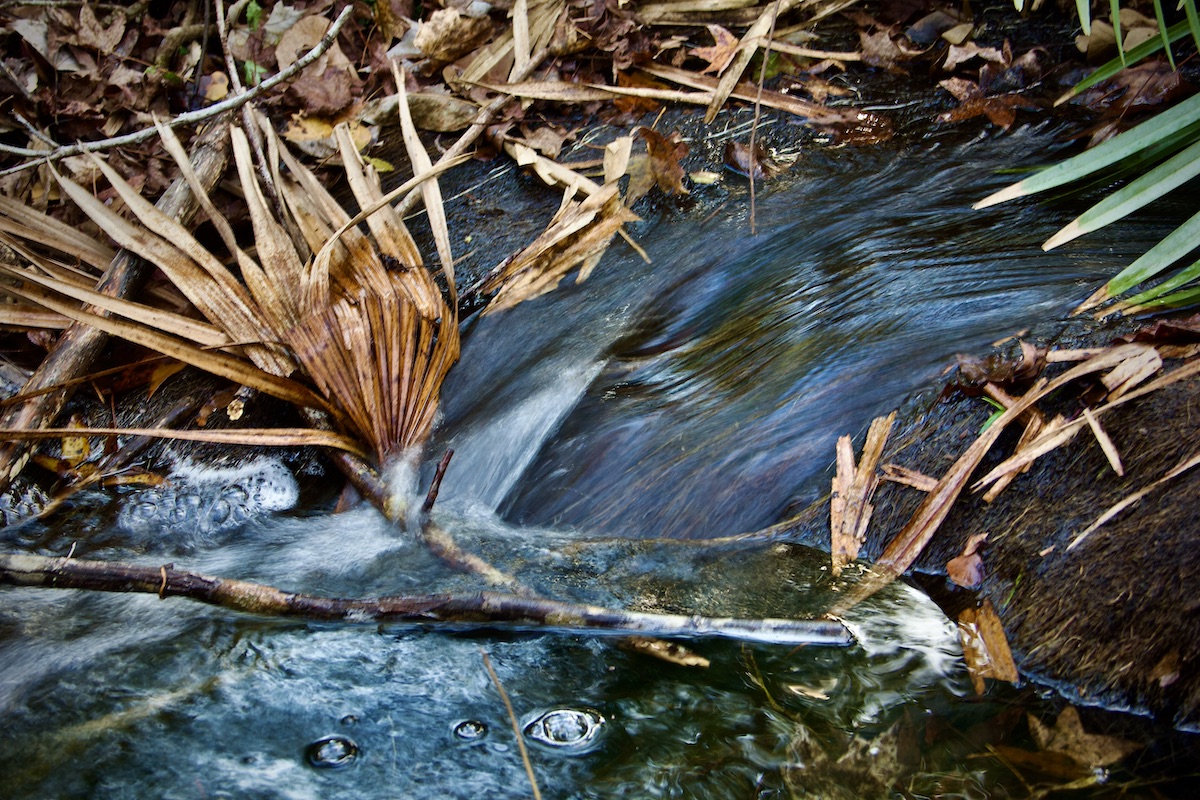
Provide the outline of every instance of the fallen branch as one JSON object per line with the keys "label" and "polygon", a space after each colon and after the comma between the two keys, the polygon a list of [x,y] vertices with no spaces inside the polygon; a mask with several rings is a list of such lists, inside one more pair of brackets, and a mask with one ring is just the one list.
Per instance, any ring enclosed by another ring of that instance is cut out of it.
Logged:
{"label": "fallen branch", "polygon": [[[246,103],[290,79],[323,55],[332,44],[355,7],[351,4],[344,9],[318,44],[285,69],[247,91],[202,109],[184,113],[174,117],[164,124],[172,128],[200,123],[241,107]],[[24,158],[35,159],[0,172],[0,176],[22,171],[42,163],[50,163],[72,156],[139,143],[158,135],[157,126],[150,126],[131,133],[106,139],[63,146],[51,151],[16,147],[0,144],[0,153]]]}
{"label": "fallen branch", "polygon": [[590,630],[610,633],[684,637],[717,637],[778,644],[846,646],[854,640],[839,622],[822,620],[742,619],[644,613],[488,592],[405,595],[365,599],[330,598],[287,592],[267,585],[177,570],[170,564],[158,567],[19,554],[0,554],[0,584],[33,587],[156,594],[161,598],[179,596],[241,612],[263,615],[349,623],[382,622],[440,625],[544,627],[553,630]]}

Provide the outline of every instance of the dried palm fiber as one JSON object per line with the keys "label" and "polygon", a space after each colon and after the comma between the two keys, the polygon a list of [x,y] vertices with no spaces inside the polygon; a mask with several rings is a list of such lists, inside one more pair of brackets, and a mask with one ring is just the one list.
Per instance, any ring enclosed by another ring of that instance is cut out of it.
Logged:
{"label": "dried palm fiber", "polygon": [[[448,237],[444,228],[435,232],[450,290],[448,300],[432,278],[409,231],[383,196],[374,170],[360,159],[344,129],[337,132],[344,166],[356,200],[364,209],[368,231],[361,231],[310,171],[290,155],[264,121],[269,163],[261,173],[255,169],[246,131],[231,127],[231,148],[253,229],[254,248],[243,248],[192,174],[180,144],[166,127],[161,134],[236,263],[236,272],[203,246],[186,228],[156,210],[99,158],[92,158],[138,221],[122,218],[69,178],[58,176],[65,193],[121,246],[154,263],[207,319],[207,325],[131,302],[105,298],[103,307],[122,319],[104,322],[60,299],[64,294],[88,303],[101,301],[90,287],[65,281],[51,259],[23,247],[28,266],[10,293],[110,329],[120,335],[277,396],[326,411],[337,427],[367,443],[380,465],[424,441],[430,433],[442,380],[460,352]],[[316,388],[317,396],[289,376],[298,371]],[[427,170],[401,188],[406,192],[436,172]],[[413,161],[416,168],[430,164],[423,150]],[[273,192],[263,191],[263,173],[270,176]],[[266,196],[280,198],[274,208]]]}

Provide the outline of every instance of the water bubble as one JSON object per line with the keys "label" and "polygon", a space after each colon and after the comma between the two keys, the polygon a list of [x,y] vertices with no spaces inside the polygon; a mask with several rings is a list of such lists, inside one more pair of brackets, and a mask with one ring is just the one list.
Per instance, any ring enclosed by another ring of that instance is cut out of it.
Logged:
{"label": "water bubble", "polygon": [[345,726],[351,726],[357,724],[359,720],[358,716],[354,714],[347,714],[340,719],[340,723]]}
{"label": "water bubble", "polygon": [[351,739],[341,736],[326,736],[308,745],[305,752],[308,762],[315,768],[338,768],[347,766],[356,758],[359,752],[359,748]]}
{"label": "water bubble", "polygon": [[525,734],[534,740],[553,747],[566,748],[580,748],[592,742],[598,735],[606,720],[598,713],[591,710],[580,710],[567,708],[548,711],[536,719],[525,728]]}
{"label": "water bubble", "polygon": [[488,728],[486,724],[480,721],[474,720],[466,720],[457,724],[454,729],[454,734],[457,738],[468,741],[473,741],[481,739],[486,736],[488,732]]}

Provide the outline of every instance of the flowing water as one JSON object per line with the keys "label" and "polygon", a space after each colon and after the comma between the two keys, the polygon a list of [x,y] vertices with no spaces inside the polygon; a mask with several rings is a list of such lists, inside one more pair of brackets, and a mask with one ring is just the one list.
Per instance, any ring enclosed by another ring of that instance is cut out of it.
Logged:
{"label": "flowing water", "polygon": [[[590,280],[502,314],[469,321],[464,355],[444,389],[443,415],[433,453],[456,449],[435,516],[464,544],[548,595],[614,606],[711,615],[798,617],[820,614],[854,583],[830,578],[824,555],[790,543],[695,541],[764,528],[826,489],[833,442],[928,385],[959,351],[975,351],[1028,325],[1056,319],[1162,231],[1142,222],[1049,255],[1037,247],[1066,213],[1029,206],[976,214],[968,206],[1003,182],[991,170],[1049,146],[1046,135],[1021,133],[965,146],[815,153],[797,164],[786,184],[759,196],[756,235],[748,233],[745,199],[736,192],[718,212],[662,211],[636,231],[654,261],[647,265],[617,244]],[[482,659],[485,650],[509,696],[544,797],[853,797],[879,795],[903,770],[894,739],[918,750],[928,785],[954,776],[961,796],[977,796],[998,779],[959,761],[964,753],[918,741],[914,720],[943,719],[962,729],[999,712],[971,701],[953,626],[921,592],[898,583],[847,614],[855,645],[805,648],[708,640],[687,643],[713,663],[707,670],[671,665],[628,651],[614,638],[531,631],[420,630],[403,626],[337,626],[255,619],[178,600],[5,588],[0,618],[0,794],[6,797],[503,798],[530,796],[515,733]],[[349,596],[472,589],[475,580],[452,572],[372,512],[271,514],[294,490],[276,464],[261,464],[241,475],[190,470],[172,488],[129,497],[122,511],[81,514],[54,531],[11,529],[0,533],[5,547],[140,561],[271,583],[293,591]]]}

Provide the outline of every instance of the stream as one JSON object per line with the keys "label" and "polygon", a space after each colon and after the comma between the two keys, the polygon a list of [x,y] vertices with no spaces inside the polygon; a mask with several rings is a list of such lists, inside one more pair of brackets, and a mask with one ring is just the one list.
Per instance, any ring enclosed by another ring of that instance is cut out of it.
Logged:
{"label": "stream", "polygon": [[[777,185],[759,193],[753,236],[739,177],[718,209],[659,210],[634,228],[649,265],[618,241],[590,279],[506,312],[466,321],[463,357],[443,388],[442,421],[413,485],[424,486],[443,449],[456,450],[434,516],[458,541],[550,596],[642,610],[736,616],[804,617],[821,614],[855,583],[857,567],[833,580],[827,555],[791,542],[703,541],[766,528],[827,492],[834,441],[931,386],[959,352],[982,352],[994,340],[1055,320],[1167,230],[1148,216],[1046,254],[1039,244],[1073,215],[1067,204],[1027,204],[975,213],[969,205],[1009,180],[993,172],[1050,148],[1048,134],[1021,131],[960,145],[810,151]],[[882,797],[901,775],[915,794],[984,798],[1010,777],[994,762],[974,762],[968,736],[917,735],[926,720],[960,732],[1001,715],[1010,695],[972,701],[954,626],[921,591],[899,582],[847,613],[854,646],[804,647],[699,639],[686,644],[712,662],[707,670],[671,665],[631,651],[613,637],[538,631],[425,630],[395,625],[329,625],[251,618],[174,599],[4,588],[0,619],[0,796],[15,798],[511,798],[531,796],[512,724],[483,662],[485,651],[512,703],[543,797]],[[90,558],[139,560],[331,596],[478,589],[475,579],[451,571],[368,508],[339,514],[253,502],[249,484],[285,500],[297,490],[276,462],[262,462],[234,475],[192,471],[199,499],[165,519],[165,495],[130,493],[121,512],[102,507],[72,515],[51,533],[27,526],[0,531],[3,546],[64,555],[75,541]],[[244,503],[237,527],[207,526],[188,514],[214,510],[219,492],[226,520],[230,503]]]}

